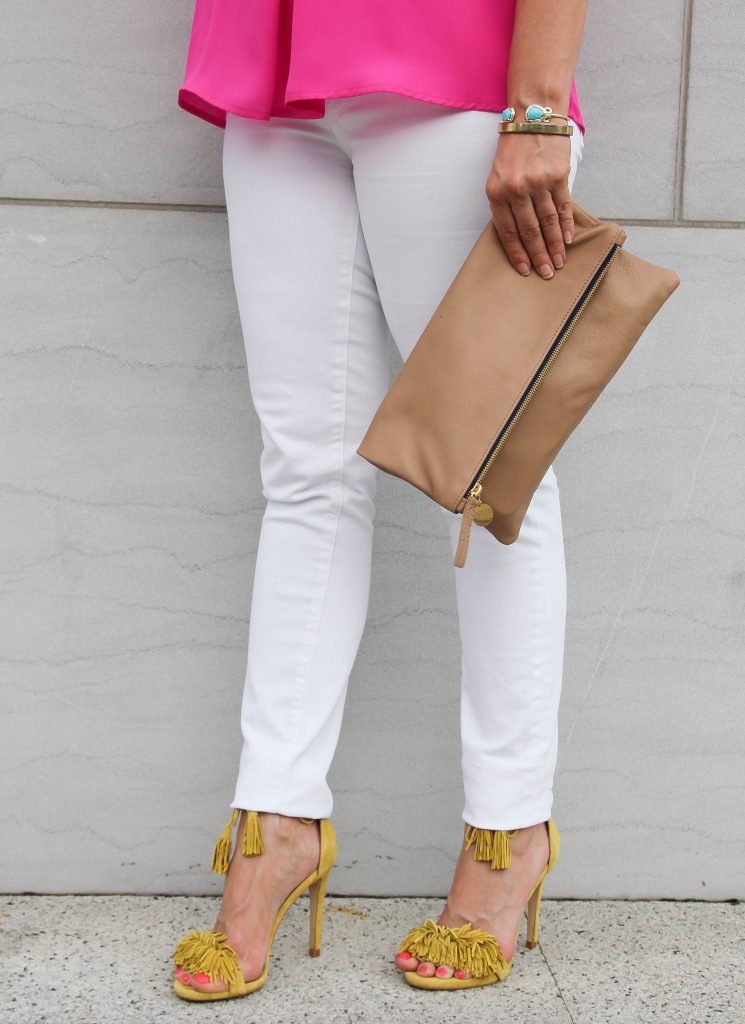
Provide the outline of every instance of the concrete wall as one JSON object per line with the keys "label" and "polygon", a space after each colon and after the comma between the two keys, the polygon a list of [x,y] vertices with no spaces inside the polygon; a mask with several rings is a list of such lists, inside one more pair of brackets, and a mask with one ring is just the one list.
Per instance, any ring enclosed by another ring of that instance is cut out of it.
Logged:
{"label": "concrete wall", "polygon": [[[176,108],[193,5],[177,2],[83,5],[67,0],[6,0],[0,94],[0,248],[1,274],[0,472],[2,768],[0,889],[9,891],[214,893],[221,881],[207,872],[211,844],[228,811],[239,750],[238,721],[254,555],[264,503],[258,474],[259,430],[250,399],[231,277],[220,174],[221,132]],[[570,602],[555,815],[563,836],[563,860],[547,884],[548,896],[745,898],[743,713],[745,709],[745,439],[742,283],[745,266],[745,145],[736,120],[717,113],[727,95],[742,97],[745,9],[734,1],[632,3],[591,5],[577,80],[589,132],[574,195],[581,204],[628,227],[628,249],[677,269],[684,283],[556,461],[564,507]],[[336,893],[435,894],[445,892],[460,834],[457,631],[450,564],[441,519],[424,495],[383,477],[369,620],[351,683],[348,715],[333,772],[341,852],[332,887]]]}

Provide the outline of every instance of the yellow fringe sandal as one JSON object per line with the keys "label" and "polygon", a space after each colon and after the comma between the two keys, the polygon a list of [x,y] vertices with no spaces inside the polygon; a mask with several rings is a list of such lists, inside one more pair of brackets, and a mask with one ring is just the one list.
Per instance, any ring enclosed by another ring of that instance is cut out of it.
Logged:
{"label": "yellow fringe sandal", "polygon": [[[495,937],[467,923],[457,928],[440,925],[429,918],[422,925],[412,929],[403,941],[399,953],[406,953],[420,961],[449,966],[459,973],[471,976],[443,978],[422,976],[415,971],[404,971],[404,978],[412,986],[428,990],[442,989],[449,990],[483,986],[504,980],[509,973],[514,957],[507,961]],[[492,869],[509,868],[511,863],[510,839],[516,831],[491,830],[466,826],[464,849],[474,848],[475,860],[490,862]],[[527,905],[527,948],[534,948],[537,944],[542,887],[546,876],[556,864],[559,854],[559,833],[551,817],[546,823],[549,841],[549,859],[530,895]],[[516,945],[520,929],[519,923],[515,939]]]}
{"label": "yellow fringe sandal", "polygon": [[[337,845],[335,832],[329,819],[318,819],[320,835],[320,854],[318,867],[292,890],[280,907],[272,927],[265,961],[261,975],[254,980],[246,982],[240,969],[236,952],[227,942],[227,935],[213,930],[199,931],[193,930],[179,942],[171,957],[178,971],[206,974],[213,984],[218,977],[229,985],[228,990],[215,992],[200,992],[175,977],[173,990],[181,998],[193,1001],[214,1001],[244,996],[261,988],[266,983],[271,947],[278,927],[287,910],[306,890],[310,889],[310,957],[320,956],[323,904],[329,875],[336,857]],[[214,847],[211,870],[218,874],[226,875],[231,859],[232,829],[240,820],[240,808],[234,808]],[[241,849],[244,856],[262,855],[265,850],[258,811],[248,811]],[[304,822],[311,825],[316,819],[300,818]]]}

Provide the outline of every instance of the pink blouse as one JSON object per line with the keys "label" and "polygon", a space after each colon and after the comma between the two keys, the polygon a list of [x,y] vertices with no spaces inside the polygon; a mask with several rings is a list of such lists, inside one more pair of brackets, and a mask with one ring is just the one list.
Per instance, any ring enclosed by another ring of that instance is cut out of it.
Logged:
{"label": "pink blouse", "polygon": [[[255,0],[196,0],[184,79],[178,94],[178,106],[224,129],[226,112],[266,120],[274,116],[306,118],[324,117],[326,98],[380,91],[395,92],[438,104],[467,109],[501,111],[507,104],[507,74],[516,0]],[[573,80],[568,111],[584,135],[585,129]]]}

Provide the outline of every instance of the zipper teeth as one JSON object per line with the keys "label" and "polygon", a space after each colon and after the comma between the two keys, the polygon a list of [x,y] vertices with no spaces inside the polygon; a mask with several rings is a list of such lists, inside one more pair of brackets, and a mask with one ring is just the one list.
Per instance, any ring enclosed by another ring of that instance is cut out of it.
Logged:
{"label": "zipper teeth", "polygon": [[480,484],[526,406],[537,390],[556,355],[573,329],[588,303],[599,285],[621,246],[616,243],[611,251],[610,255],[577,309],[570,319],[564,332],[557,342],[541,370],[528,390],[523,396],[510,421],[482,469],[469,486],[466,496]]}

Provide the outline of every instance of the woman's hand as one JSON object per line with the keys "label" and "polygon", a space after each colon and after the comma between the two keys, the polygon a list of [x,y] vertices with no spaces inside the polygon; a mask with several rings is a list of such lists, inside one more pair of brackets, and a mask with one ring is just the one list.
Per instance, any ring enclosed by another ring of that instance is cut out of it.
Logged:
{"label": "woman's hand", "polygon": [[568,182],[570,171],[570,143],[568,137],[536,134],[500,134],[491,170],[486,183],[486,192],[495,226],[510,263],[520,274],[529,275],[531,264],[540,275],[547,279],[553,276],[553,269],[562,267],[566,259],[565,242],[569,244],[575,231]]}

